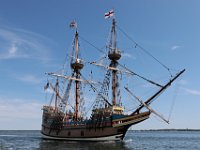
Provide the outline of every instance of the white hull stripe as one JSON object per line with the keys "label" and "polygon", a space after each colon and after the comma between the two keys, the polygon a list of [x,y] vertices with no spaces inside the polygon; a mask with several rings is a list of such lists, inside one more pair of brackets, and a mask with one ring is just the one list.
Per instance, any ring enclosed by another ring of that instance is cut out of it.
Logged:
{"label": "white hull stripe", "polygon": [[120,134],[111,136],[102,137],[90,138],[66,138],[62,137],[64,138],[60,137],[55,137],[49,136],[42,134],[43,138],[48,139],[57,140],[61,140],[76,141],[108,141],[106,140],[113,141],[118,141],[122,139],[120,137],[124,134]]}
{"label": "white hull stripe", "polygon": [[114,127],[118,127],[127,125],[137,123],[135,122],[139,122],[148,118],[150,117],[148,116],[147,116],[137,119],[129,121],[123,123],[115,124],[111,125]]}

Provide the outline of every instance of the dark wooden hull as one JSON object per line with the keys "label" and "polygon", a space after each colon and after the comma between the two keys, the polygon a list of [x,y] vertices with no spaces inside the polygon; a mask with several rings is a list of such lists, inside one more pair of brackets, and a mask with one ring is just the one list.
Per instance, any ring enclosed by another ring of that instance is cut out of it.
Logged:
{"label": "dark wooden hull", "polygon": [[41,132],[43,136],[43,138],[54,139],[64,140],[83,141],[105,141],[109,140],[116,141],[123,140],[124,137],[127,131],[130,126],[136,124],[145,120],[149,118],[150,112],[145,112],[139,114],[128,116],[121,118],[111,120],[110,124],[100,124],[90,125],[86,124],[78,125],[67,125],[57,126],[51,127],[50,125],[43,123]]}

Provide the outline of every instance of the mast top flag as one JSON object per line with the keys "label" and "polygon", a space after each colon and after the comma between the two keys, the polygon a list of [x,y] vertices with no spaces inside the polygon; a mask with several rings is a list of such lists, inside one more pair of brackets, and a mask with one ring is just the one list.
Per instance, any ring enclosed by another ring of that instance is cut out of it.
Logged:
{"label": "mast top flag", "polygon": [[105,13],[104,18],[107,19],[114,16],[114,10],[113,9],[111,10],[110,11]]}
{"label": "mast top flag", "polygon": [[77,24],[76,21],[72,21],[69,26],[71,28],[77,28]]}

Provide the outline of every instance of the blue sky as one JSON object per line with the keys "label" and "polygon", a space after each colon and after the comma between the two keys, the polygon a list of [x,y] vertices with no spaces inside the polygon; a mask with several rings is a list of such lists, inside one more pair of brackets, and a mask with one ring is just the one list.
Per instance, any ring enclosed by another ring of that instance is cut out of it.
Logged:
{"label": "blue sky", "polygon": [[[200,124],[199,113],[200,99],[200,79],[199,81],[200,71],[198,67],[200,55],[200,8],[200,1],[196,0],[173,0],[167,1],[153,0],[149,1],[141,0],[140,1],[132,0],[123,1],[105,0],[100,1],[90,0],[83,1],[79,0],[71,0],[67,1],[63,0],[58,1],[54,0],[50,1],[46,0],[41,1],[37,0],[32,1],[22,0],[18,1],[6,0],[0,0],[0,86],[0,129],[40,129],[41,123],[41,112],[42,105],[46,103],[45,94],[43,88],[46,82],[45,72],[51,72],[61,68],[65,61],[67,50],[70,48],[74,31],[69,29],[69,24],[72,20],[77,19],[80,35],[92,43],[97,47],[101,48],[105,46],[110,28],[111,24],[111,20],[104,20],[104,13],[114,8],[116,13],[117,24],[136,41],[162,62],[170,68],[180,70],[186,67],[186,72],[175,84],[153,103],[152,107],[162,114],[167,117],[174,99],[176,100],[173,109],[169,126],[152,115],[150,119],[131,128],[136,129],[178,128],[190,128],[195,129],[199,128]],[[122,33],[118,33],[118,46],[124,50],[124,58],[121,63],[130,62],[127,66],[145,76],[151,77],[150,71],[156,74],[155,78],[159,76],[169,77],[168,72],[149,58],[142,52],[133,48],[134,46]],[[94,50],[94,48],[80,41],[83,51],[83,56],[90,60],[99,58],[102,54]],[[155,69],[152,68],[155,64]]]}

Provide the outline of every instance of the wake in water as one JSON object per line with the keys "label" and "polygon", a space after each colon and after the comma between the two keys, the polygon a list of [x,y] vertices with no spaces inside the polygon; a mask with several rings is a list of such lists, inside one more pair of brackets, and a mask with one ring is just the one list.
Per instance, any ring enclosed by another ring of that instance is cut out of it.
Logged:
{"label": "wake in water", "polygon": [[131,139],[125,139],[124,142],[127,143],[133,142],[133,139],[129,138]]}

